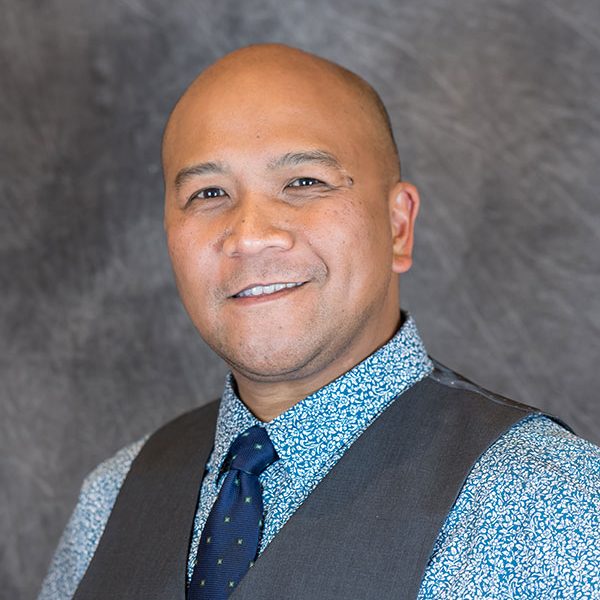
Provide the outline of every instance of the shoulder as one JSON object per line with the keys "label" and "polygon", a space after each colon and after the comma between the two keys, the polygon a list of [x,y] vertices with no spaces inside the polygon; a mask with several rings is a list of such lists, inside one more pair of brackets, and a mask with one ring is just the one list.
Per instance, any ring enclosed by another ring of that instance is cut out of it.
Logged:
{"label": "shoulder", "polygon": [[480,460],[478,470],[483,471],[494,461],[501,460],[501,466],[508,475],[526,476],[531,480],[542,482],[560,482],[590,492],[595,488],[597,493],[600,474],[600,448],[592,443],[577,436],[550,418],[540,415],[533,415],[519,423],[506,433]]}
{"label": "shoulder", "polygon": [[[489,420],[492,414],[489,410],[499,410],[511,414],[503,434],[488,448],[474,464],[461,495],[470,489],[470,484],[477,482],[476,490],[482,491],[482,483],[489,480],[492,484],[499,476],[525,478],[531,483],[536,482],[540,484],[552,480],[563,481],[573,486],[588,489],[593,482],[597,485],[600,472],[600,447],[577,436],[558,420],[543,414],[540,410],[494,393],[472,382],[455,372],[434,361],[434,368],[428,378],[438,386],[436,394],[447,392],[453,401],[464,400],[470,409],[474,401],[487,410],[481,411],[482,419]],[[472,427],[480,424],[476,419],[468,424]]]}
{"label": "shoulder", "polygon": [[98,499],[103,498],[109,499],[117,495],[124,480],[130,469],[132,463],[139,453],[142,447],[147,440],[149,436],[145,437],[123,448],[111,457],[98,465],[84,480],[81,490],[79,502],[94,498]]}
{"label": "shoulder", "polygon": [[147,439],[147,436],[123,448],[110,458],[101,463],[84,479],[79,495],[78,502],[69,525],[72,530],[74,539],[84,541],[83,537],[77,536],[78,532],[86,531],[85,542],[80,545],[85,554],[93,554],[96,545],[111,512],[122,485],[134,461]]}
{"label": "shoulder", "polygon": [[[551,419],[541,415],[531,415],[514,426],[484,453],[475,464],[467,479],[455,506],[456,517],[462,512],[483,504],[499,512],[504,507],[513,515],[522,515],[534,520],[536,511],[540,511],[538,526],[553,525],[552,516],[562,514],[584,519],[593,515],[597,518],[600,507],[600,448],[589,442],[578,437]],[[499,518],[493,520],[499,526]]]}
{"label": "shoulder", "polygon": [[461,590],[461,594],[505,595],[532,598],[553,596],[567,590],[574,592],[595,591],[600,594],[600,448],[576,436],[549,418],[539,415],[531,415],[514,426],[486,451],[475,464],[437,540],[424,584],[424,589]]}
{"label": "shoulder", "polygon": [[82,485],[77,504],[63,533],[44,582],[38,600],[54,600],[70,598],[74,593],[92,558],[109,517],[121,487],[133,462],[147,439],[146,437],[122,449],[113,456],[96,467],[85,479]]}
{"label": "shoulder", "polygon": [[436,386],[438,395],[446,395],[453,400],[461,399],[470,409],[474,403],[489,410],[511,411],[519,420],[529,414],[540,413],[538,409],[513,400],[484,388],[435,360],[431,358],[434,367],[427,377],[428,382]]}

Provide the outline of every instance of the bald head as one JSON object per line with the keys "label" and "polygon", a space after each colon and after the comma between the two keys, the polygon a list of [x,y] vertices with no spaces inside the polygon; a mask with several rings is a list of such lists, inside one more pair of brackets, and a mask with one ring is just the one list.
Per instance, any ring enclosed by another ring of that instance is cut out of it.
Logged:
{"label": "bald head", "polygon": [[276,111],[283,105],[289,107],[295,104],[298,111],[314,111],[316,116],[334,117],[343,133],[353,131],[358,133],[362,143],[368,144],[382,166],[385,176],[396,182],[400,179],[399,157],[388,113],[378,93],[361,77],[337,64],[301,50],[278,44],[259,44],[236,50],[211,65],[196,78],[177,103],[167,123],[163,140],[163,161],[166,171],[173,148],[189,134],[190,126],[203,125],[202,108],[210,109],[216,105],[221,109],[222,119],[242,111],[244,106],[251,106],[250,112],[259,123],[269,111]]}

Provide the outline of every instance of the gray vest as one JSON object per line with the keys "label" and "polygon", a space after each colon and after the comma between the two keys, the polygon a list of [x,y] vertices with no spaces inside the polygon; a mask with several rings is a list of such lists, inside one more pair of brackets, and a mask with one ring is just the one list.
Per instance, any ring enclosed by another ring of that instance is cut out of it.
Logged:
{"label": "gray vest", "polygon": [[[358,438],[274,538],[231,596],[232,600],[261,600],[415,599],[435,541],[475,461],[506,431],[536,410],[485,391],[438,364],[433,373],[402,394]],[[93,559],[75,595],[75,600],[184,600],[188,550],[201,480],[213,443],[218,405],[217,401],[179,417],[158,430],[143,447],[126,478]]]}

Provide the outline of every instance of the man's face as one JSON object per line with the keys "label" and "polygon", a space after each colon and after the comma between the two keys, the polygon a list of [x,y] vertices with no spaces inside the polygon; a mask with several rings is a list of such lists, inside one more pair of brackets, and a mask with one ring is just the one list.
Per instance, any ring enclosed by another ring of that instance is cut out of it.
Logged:
{"label": "man's face", "polygon": [[248,75],[189,94],[173,117],[164,153],[166,189],[165,222],[169,250],[180,295],[193,322],[206,342],[229,363],[235,373],[256,381],[283,381],[313,376],[338,364],[343,372],[372,351],[376,339],[391,337],[399,319],[397,277],[393,272],[393,241],[389,197],[392,184],[385,176],[365,125],[352,123],[353,102],[335,89],[331,91],[292,76],[270,84]]}

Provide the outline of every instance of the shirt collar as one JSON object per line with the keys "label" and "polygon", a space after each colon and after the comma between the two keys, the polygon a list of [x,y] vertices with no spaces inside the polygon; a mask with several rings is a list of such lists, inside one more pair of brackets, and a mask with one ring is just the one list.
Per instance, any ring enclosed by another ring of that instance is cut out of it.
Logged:
{"label": "shirt collar", "polygon": [[390,341],[342,376],[302,400],[269,423],[262,423],[248,409],[236,394],[232,374],[228,373],[220,406],[216,429],[215,444],[208,466],[209,471],[220,470],[231,444],[238,435],[253,425],[260,425],[265,427],[281,461],[292,477],[300,483],[308,481],[336,457],[342,447],[348,445],[400,394],[431,372],[433,367],[412,317],[404,313],[405,319],[400,329]]}

